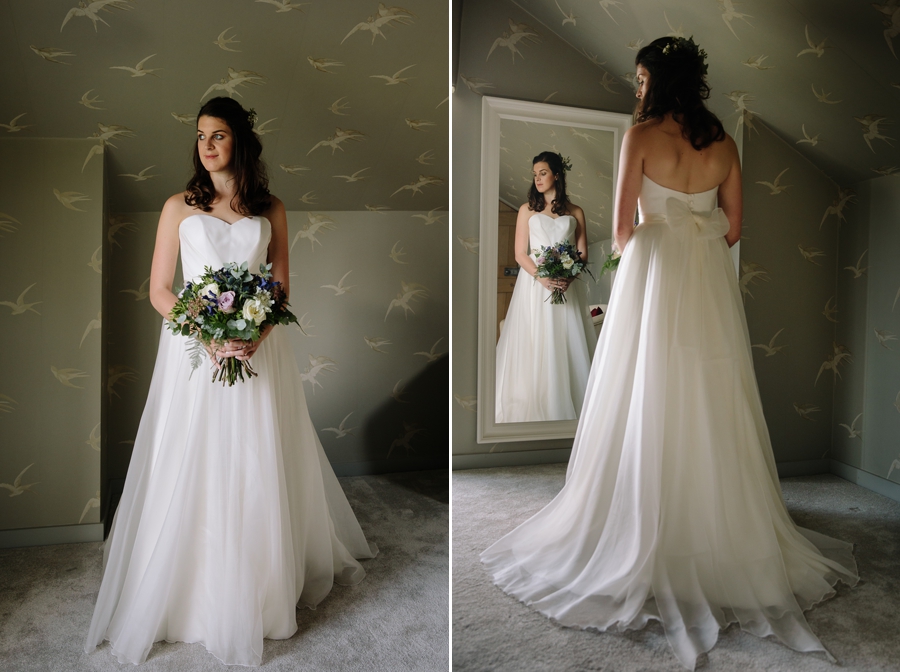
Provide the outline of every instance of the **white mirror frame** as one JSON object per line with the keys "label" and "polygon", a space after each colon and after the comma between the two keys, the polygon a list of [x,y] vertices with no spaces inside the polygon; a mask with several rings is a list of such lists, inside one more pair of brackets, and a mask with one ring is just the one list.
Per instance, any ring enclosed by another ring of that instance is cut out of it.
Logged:
{"label": "white mirror frame", "polygon": [[624,133],[632,124],[633,115],[490,97],[482,98],[482,137],[479,254],[480,258],[479,279],[477,443],[487,443],[574,438],[578,420],[507,423],[495,423],[497,282],[500,121],[504,119],[569,126],[614,133],[612,183],[616,186],[620,149]]}

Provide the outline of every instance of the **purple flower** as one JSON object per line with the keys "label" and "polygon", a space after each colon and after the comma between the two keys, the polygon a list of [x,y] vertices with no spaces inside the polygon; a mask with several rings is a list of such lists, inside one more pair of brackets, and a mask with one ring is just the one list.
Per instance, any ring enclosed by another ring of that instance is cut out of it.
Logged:
{"label": "purple flower", "polygon": [[546,258],[543,256],[541,256],[536,260],[538,265],[543,265],[545,262],[546,264]]}
{"label": "purple flower", "polygon": [[227,314],[233,313],[235,310],[234,306],[235,294],[233,291],[222,292],[218,297],[218,308]]}

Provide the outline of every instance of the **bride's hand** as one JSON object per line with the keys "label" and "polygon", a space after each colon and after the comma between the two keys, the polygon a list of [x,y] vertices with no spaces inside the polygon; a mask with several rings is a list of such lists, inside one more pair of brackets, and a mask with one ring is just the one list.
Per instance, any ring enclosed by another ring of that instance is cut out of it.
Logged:
{"label": "bride's hand", "polygon": [[538,278],[539,282],[549,291],[557,290],[561,292],[565,293],[571,281],[571,278]]}
{"label": "bride's hand", "polygon": [[228,339],[221,347],[218,351],[219,358],[229,358],[233,357],[241,361],[249,360],[259,346],[262,339],[255,341],[236,339]]}

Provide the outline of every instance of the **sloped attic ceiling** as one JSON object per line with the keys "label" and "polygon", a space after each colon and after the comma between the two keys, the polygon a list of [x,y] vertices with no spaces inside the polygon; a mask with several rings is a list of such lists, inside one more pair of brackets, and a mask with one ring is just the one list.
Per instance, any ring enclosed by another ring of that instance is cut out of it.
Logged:
{"label": "sloped attic ceiling", "polygon": [[411,0],[396,8],[374,0],[255,0],[103,0],[86,5],[69,0],[46,0],[40,3],[0,1],[0,131],[22,137],[108,137],[110,207],[115,211],[157,211],[168,196],[183,189],[190,174],[190,154],[195,136],[194,116],[203,102],[216,95],[230,95],[257,112],[272,189],[289,210],[428,210],[447,207],[449,170],[447,78],[448,22],[445,3]]}
{"label": "sloped attic ceiling", "polygon": [[[846,0],[782,0],[778,2],[753,0],[514,0],[516,4],[534,17],[536,29],[552,31],[598,66],[598,79],[612,92],[631,95],[636,51],[642,45],[667,34],[690,36],[708,52],[709,78],[713,91],[708,105],[723,119],[745,109],[743,119],[751,126],[758,117],[840,185],[848,185],[883,174],[900,173],[897,124],[900,111],[900,0],[875,3]],[[509,39],[514,28],[502,27],[483,51],[490,59],[515,57],[515,69],[527,77],[529,39]],[[468,77],[484,77],[474,71]],[[736,133],[733,122],[727,130]]]}

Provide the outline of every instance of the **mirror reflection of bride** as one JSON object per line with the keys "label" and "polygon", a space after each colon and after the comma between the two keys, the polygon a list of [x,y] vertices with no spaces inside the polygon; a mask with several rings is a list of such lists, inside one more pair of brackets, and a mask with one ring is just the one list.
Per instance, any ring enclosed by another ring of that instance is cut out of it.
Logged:
{"label": "mirror reflection of bride", "polygon": [[[546,151],[533,158],[533,180],[529,192],[529,202],[519,207],[515,232],[515,257],[520,269],[496,350],[496,422],[528,422],[576,419],[580,414],[596,339],[595,332],[588,308],[585,287],[581,278],[555,278],[537,277],[537,266],[534,251],[568,241],[581,253],[581,260],[587,261],[588,247],[584,211],[569,200],[566,189],[566,171],[569,167],[557,152]],[[566,300],[563,304],[553,304],[549,298],[555,289],[562,293]]]}

